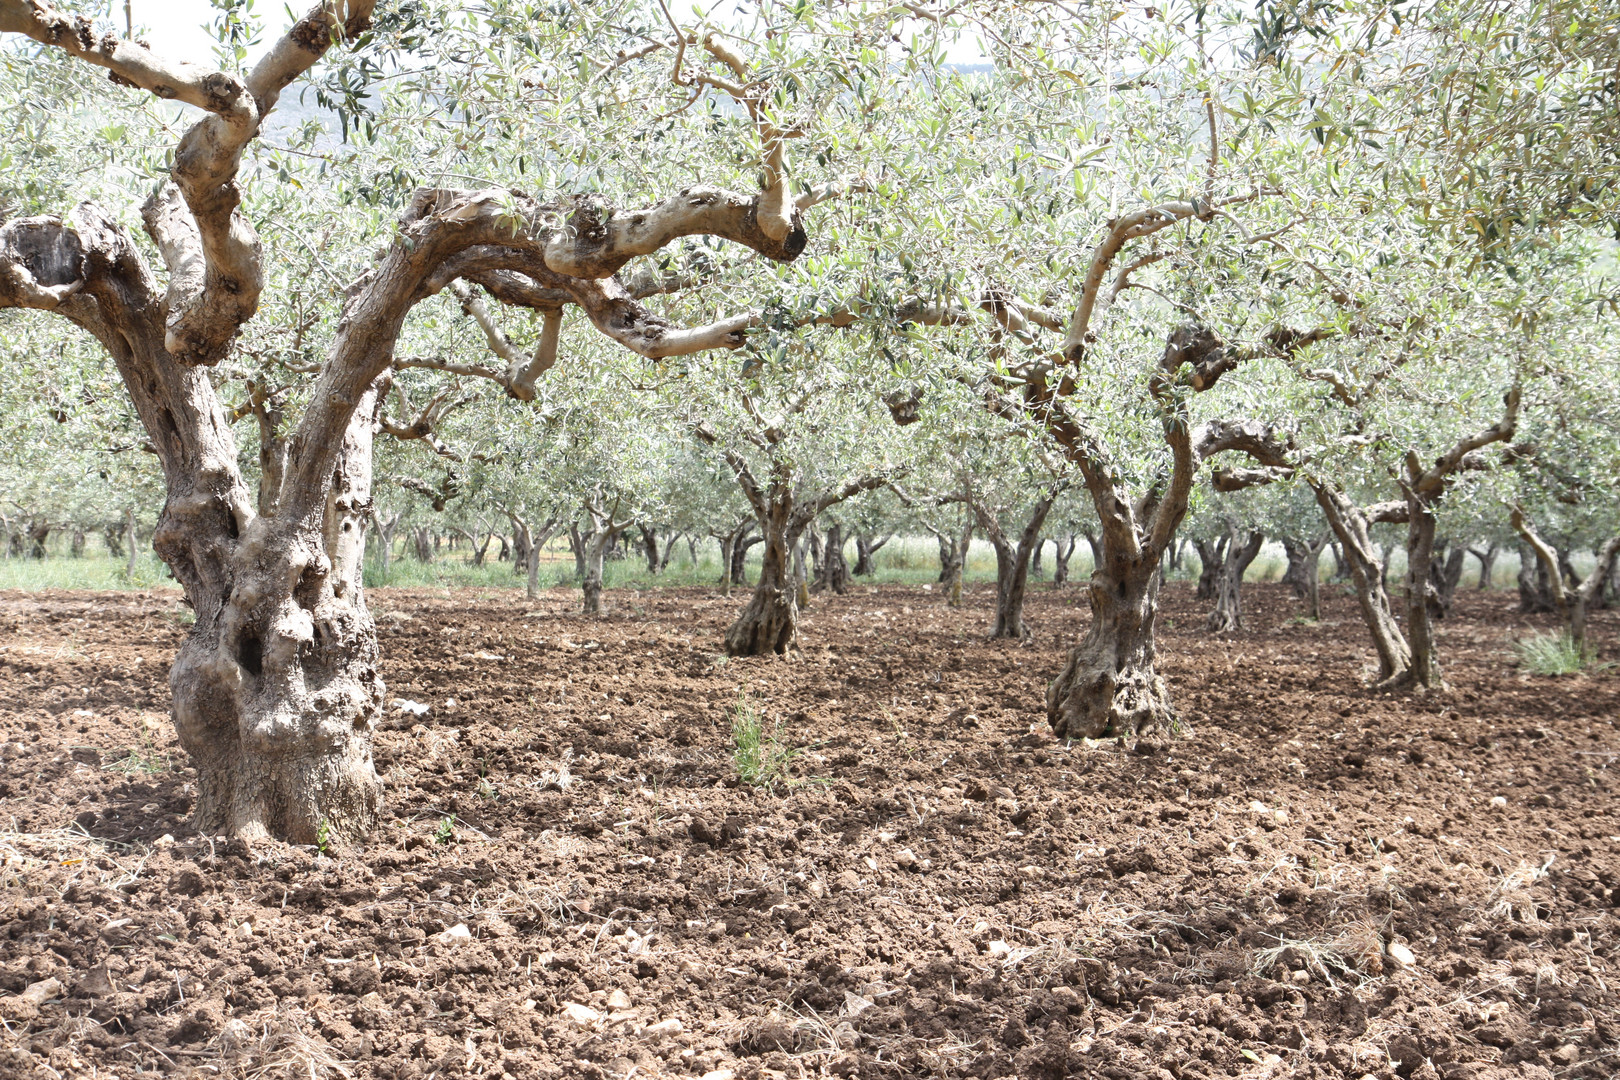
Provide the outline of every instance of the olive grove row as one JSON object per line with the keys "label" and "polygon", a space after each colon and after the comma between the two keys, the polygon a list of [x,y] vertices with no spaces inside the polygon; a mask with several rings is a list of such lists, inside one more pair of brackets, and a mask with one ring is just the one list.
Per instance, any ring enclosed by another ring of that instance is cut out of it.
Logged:
{"label": "olive grove row", "polygon": [[[160,56],[88,11],[0,0],[0,347],[5,351],[5,511],[33,523],[97,520],[127,544],[145,528],[197,617],[171,673],[174,723],[199,775],[198,827],[250,836],[364,835],[381,805],[369,738],[384,696],[362,576],[368,534],[391,533],[407,496],[482,541],[500,527],[526,555],[562,529],[578,547],[587,611],[600,605],[602,554],[627,530],[652,545],[677,532],[759,541],[755,590],[725,638],[737,656],[790,652],[809,564],[838,579],[846,528],[867,539],[902,524],[938,536],[947,579],[974,534],[997,549],[999,634],[1020,634],[1018,595],[1042,534],[1091,537],[1090,626],[1052,682],[1045,711],[1059,736],[1141,732],[1174,716],[1153,635],[1163,564],[1201,536],[1220,629],[1241,619],[1237,583],[1258,531],[1318,553],[1332,542],[1358,596],[1384,688],[1429,688],[1442,680],[1432,627],[1459,544],[1518,544],[1545,570],[1534,584],[1580,639],[1619,545],[1614,250],[1620,165],[1614,158],[1616,21],[1612,0],[1333,4],[761,3],[718,23],[652,2],[454,4],[323,0],[287,28],[224,7],[214,58]],[[1392,589],[1379,527],[1399,527],[1408,580]],[[1596,548],[1599,567],[1582,581],[1566,572],[1569,552]]]}

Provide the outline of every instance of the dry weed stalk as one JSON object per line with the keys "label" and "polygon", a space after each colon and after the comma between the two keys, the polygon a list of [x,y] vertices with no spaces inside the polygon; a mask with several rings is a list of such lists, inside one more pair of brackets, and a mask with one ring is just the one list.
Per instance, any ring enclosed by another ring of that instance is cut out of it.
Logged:
{"label": "dry weed stalk", "polygon": [[221,1075],[236,1080],[349,1080],[353,1074],[327,1043],[309,1029],[309,1018],[300,1008],[279,1006],[253,1023],[240,1019],[229,1022],[215,1041]]}

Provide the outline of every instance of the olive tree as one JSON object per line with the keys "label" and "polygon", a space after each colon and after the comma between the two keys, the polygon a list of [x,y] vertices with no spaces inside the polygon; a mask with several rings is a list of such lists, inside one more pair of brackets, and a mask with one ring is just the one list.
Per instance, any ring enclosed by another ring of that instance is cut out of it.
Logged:
{"label": "olive tree", "polygon": [[[439,20],[428,4],[377,14],[370,0],[323,0],[271,41],[250,68],[169,58],[38,0],[0,0],[7,70],[102,67],[116,88],[79,83],[88,107],[162,99],[188,108],[144,113],[153,134],[178,118],[186,130],[171,152],[143,155],[112,139],[95,149],[128,177],[122,192],[151,191],[132,230],[116,189],[61,216],[47,191],[0,227],[0,307],[55,314],[101,344],[115,365],[163,472],[167,498],[153,541],[197,615],[170,674],[175,728],[198,773],[197,827],[206,831],[297,839],[363,836],[378,816],[382,790],[371,757],[371,732],[383,699],[377,640],[360,579],[379,411],[389,377],[412,366],[489,382],[522,399],[527,372],[550,364],[550,312],[579,312],[600,334],[649,359],[735,346],[759,318],[756,312],[688,328],[642,304],[620,272],[665,250],[748,251],[766,265],[791,263],[807,249],[809,208],[858,186],[829,169],[822,184],[788,177],[788,144],[859,108],[840,97],[865,45],[861,30],[816,25],[814,11],[754,42],[665,21],[659,9],[628,3],[526,15],[524,35],[509,33],[521,11],[497,3],[476,17]],[[277,348],[278,373],[304,375],[284,411],[286,457],[250,491],[215,370],[290,325],[315,281],[318,303],[296,348]],[[404,351],[413,312],[460,282],[501,304],[543,313],[541,334],[522,369]],[[313,90],[336,105],[355,153],[334,152],[330,133],[305,162],[260,138],[286,90],[311,75],[336,46],[364,54]],[[281,269],[296,262],[311,268],[294,284]],[[669,102],[669,116],[653,118],[644,103]],[[794,95],[772,92],[791,68]],[[472,175],[474,187],[448,187],[444,180]],[[275,221],[272,234],[260,236],[252,221]],[[366,81],[399,70],[409,78]]]}

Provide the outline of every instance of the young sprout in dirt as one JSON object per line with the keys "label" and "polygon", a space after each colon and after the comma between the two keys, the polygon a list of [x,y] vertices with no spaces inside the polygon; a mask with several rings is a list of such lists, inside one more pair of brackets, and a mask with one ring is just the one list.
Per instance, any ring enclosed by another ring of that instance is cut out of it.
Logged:
{"label": "young sprout in dirt", "polygon": [[331,837],[330,832],[330,822],[323,817],[317,829],[316,842],[317,850],[323,855],[328,854]]}
{"label": "young sprout in dirt", "polygon": [[441,818],[433,834],[433,839],[436,844],[445,845],[452,843],[455,838],[455,827],[456,817],[454,814]]}
{"label": "young sprout in dirt", "polygon": [[169,770],[172,765],[167,754],[157,750],[151,728],[143,720],[140,731],[140,746],[128,748],[125,754],[104,764],[102,768],[131,776],[137,774],[157,775]]}
{"label": "young sprout in dirt", "polygon": [[733,760],[739,779],[753,787],[771,787],[779,783],[791,783],[787,769],[802,750],[781,743],[781,724],[777,723],[767,732],[760,712],[745,694],[740,695],[734,711],[732,730],[734,743]]}

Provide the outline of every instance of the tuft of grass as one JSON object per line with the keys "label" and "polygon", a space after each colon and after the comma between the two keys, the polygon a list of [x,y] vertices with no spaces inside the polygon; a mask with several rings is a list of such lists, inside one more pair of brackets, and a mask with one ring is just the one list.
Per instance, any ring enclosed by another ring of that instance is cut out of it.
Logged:
{"label": "tuft of grass", "polygon": [[759,711],[745,694],[740,695],[734,711],[732,730],[734,747],[733,760],[738,777],[745,783],[758,787],[772,787],[779,783],[791,783],[787,769],[802,750],[781,742],[781,726],[779,721],[768,731]]}
{"label": "tuft of grass", "polygon": [[168,771],[173,767],[167,753],[157,750],[151,728],[143,722],[140,734],[140,746],[128,748],[123,756],[105,762],[102,767],[107,770],[121,773],[127,776],[133,776],[137,774],[157,775]]}
{"label": "tuft of grass", "polygon": [[1520,667],[1534,674],[1552,676],[1575,674],[1585,669],[1589,659],[1582,655],[1567,632],[1554,633],[1536,633],[1512,643]]}

